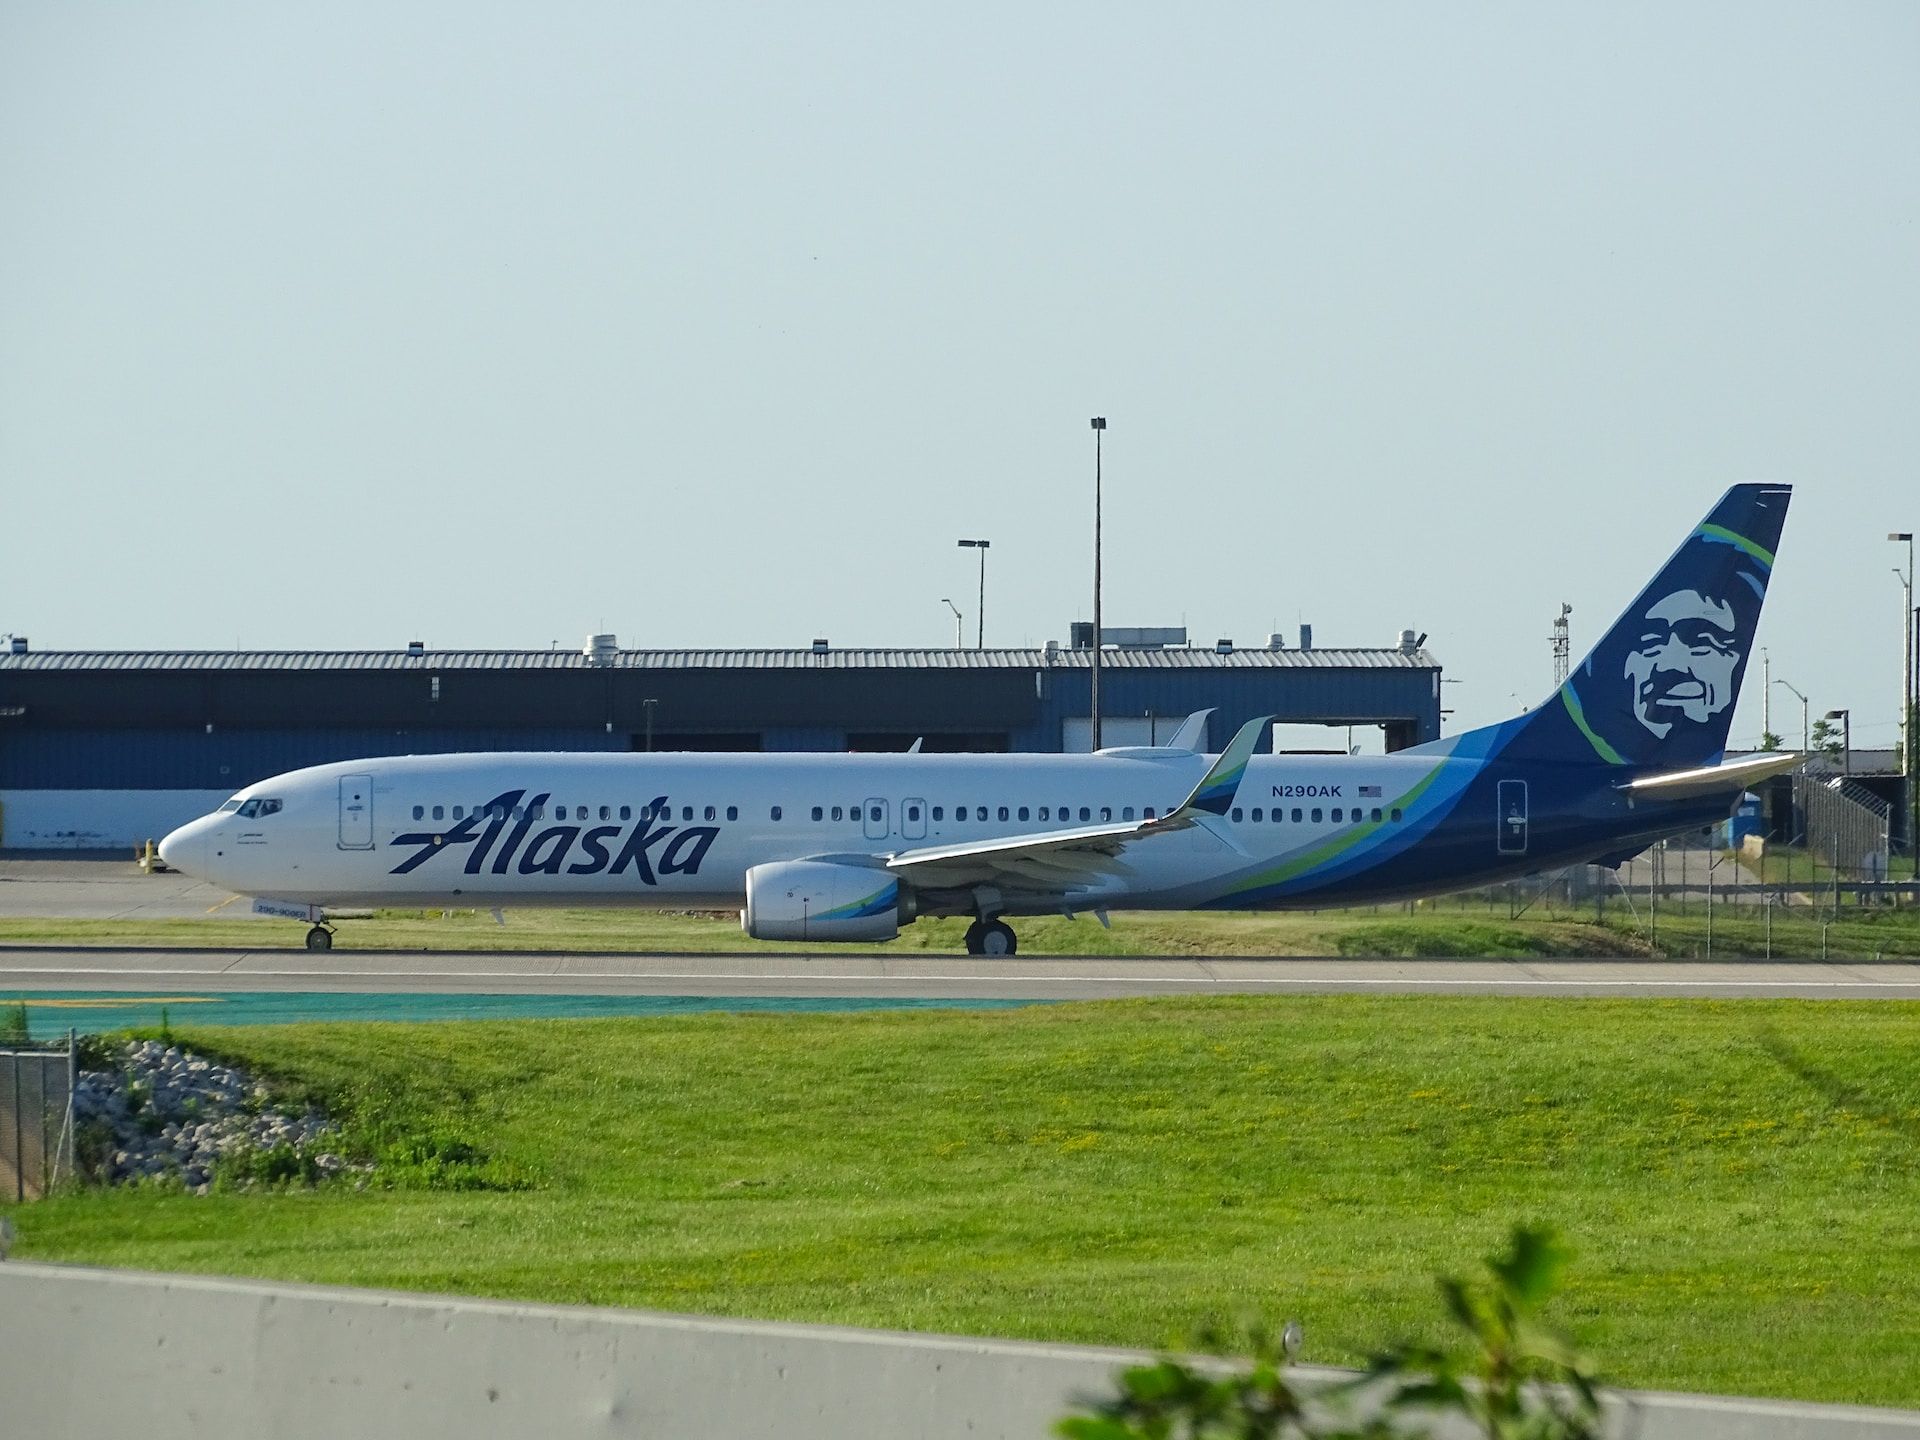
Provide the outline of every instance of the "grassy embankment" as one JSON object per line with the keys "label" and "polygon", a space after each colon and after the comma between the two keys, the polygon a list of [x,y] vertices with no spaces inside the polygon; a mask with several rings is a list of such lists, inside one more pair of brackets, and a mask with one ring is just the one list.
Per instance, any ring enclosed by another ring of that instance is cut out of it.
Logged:
{"label": "grassy embankment", "polygon": [[[1635,915],[1616,896],[1602,921],[1540,905],[1511,920],[1503,906],[1444,901],[1407,907],[1308,912],[1121,913],[1107,931],[1090,918],[1036,917],[1018,921],[1022,955],[1500,956],[1698,956],[1706,946],[1704,903],[1661,903],[1655,945],[1649,941],[1644,901]],[[511,910],[503,927],[484,912],[383,911],[342,922],[336,944],[343,949],[564,951],[819,954],[819,947],[769,944],[748,940],[732,917],[629,910]],[[0,918],[0,943],[300,949],[305,928],[297,923],[214,916],[188,919],[76,919]],[[1825,937],[1828,955],[1855,959],[1920,957],[1920,909],[1876,910],[1845,906]],[[1766,950],[1765,921],[1751,908],[1721,907],[1716,911],[1713,942],[1715,956],[1761,955]],[[926,920],[907,927],[891,944],[832,946],[841,952],[960,952],[963,921]],[[1775,958],[1821,954],[1823,912],[1796,906],[1775,910],[1772,929]]]}
{"label": "grassy embankment", "polygon": [[1465,1268],[1523,1218],[1557,1223],[1580,1253],[1559,1313],[1622,1384],[1920,1404],[1920,1016],[1905,1004],[1334,998],[1114,1001],[1002,1011],[200,1031],[183,1037],[323,1095],[405,1182],[400,1188],[188,1197],[149,1191],[69,1195],[18,1211],[23,1257],[945,1331],[1149,1345],[1176,1338],[1201,1317],[1248,1308],[1304,1320],[1308,1359],[1341,1363],[1436,1322],[1431,1275]]}

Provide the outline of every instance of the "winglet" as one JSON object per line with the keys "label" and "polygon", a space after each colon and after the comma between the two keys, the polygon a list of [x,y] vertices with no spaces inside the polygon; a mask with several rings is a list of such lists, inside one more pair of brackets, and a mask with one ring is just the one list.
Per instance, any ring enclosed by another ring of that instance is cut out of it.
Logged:
{"label": "winglet", "polygon": [[1161,748],[1200,753],[1204,747],[1207,723],[1214,711],[1211,707],[1191,714],[1185,719],[1171,739]]}
{"label": "winglet", "polygon": [[1249,759],[1272,721],[1272,716],[1260,716],[1250,720],[1243,725],[1196,788],[1175,814],[1180,817],[1198,812],[1222,817],[1228,812],[1245,772]]}

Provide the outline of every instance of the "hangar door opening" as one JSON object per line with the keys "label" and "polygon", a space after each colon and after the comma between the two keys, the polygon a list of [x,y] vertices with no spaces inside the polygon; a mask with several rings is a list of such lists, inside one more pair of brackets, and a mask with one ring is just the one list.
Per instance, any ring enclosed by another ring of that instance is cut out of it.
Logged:
{"label": "hangar door opening", "polygon": [[339,782],[338,846],[343,849],[373,849],[373,829],[371,795],[371,776],[344,776]]}

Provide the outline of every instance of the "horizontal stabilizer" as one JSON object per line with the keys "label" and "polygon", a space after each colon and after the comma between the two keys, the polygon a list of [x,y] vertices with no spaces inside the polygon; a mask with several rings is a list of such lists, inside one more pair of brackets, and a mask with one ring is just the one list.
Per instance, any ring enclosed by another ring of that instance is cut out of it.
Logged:
{"label": "horizontal stabilizer", "polygon": [[1194,753],[1202,753],[1205,743],[1207,722],[1215,710],[1209,708],[1190,714],[1163,748],[1170,750],[1182,750]]}
{"label": "horizontal stabilizer", "polygon": [[1806,757],[1795,751],[1762,754],[1720,765],[1671,771],[1647,775],[1618,787],[1635,798],[1676,800],[1718,793],[1733,793],[1759,782],[1799,767]]}

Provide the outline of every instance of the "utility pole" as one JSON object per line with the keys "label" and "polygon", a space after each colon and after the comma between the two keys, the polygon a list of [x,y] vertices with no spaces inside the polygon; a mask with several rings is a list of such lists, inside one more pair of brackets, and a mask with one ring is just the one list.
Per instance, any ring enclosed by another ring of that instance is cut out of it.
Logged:
{"label": "utility pole", "polygon": [[1100,671],[1103,636],[1102,615],[1101,527],[1102,521],[1102,444],[1107,422],[1104,417],[1093,417],[1090,423],[1096,437],[1096,487],[1094,524],[1093,621],[1090,692],[1091,750],[1098,751],[1101,747]]}
{"label": "utility pole", "polygon": [[1770,655],[1763,646],[1763,726],[1762,749],[1766,748],[1772,735],[1770,720],[1770,694],[1771,690]]}
{"label": "utility pole", "polygon": [[942,603],[946,604],[952,611],[955,619],[956,628],[955,649],[963,648],[963,614],[950,598],[942,596]]}
{"label": "utility pole", "polygon": [[1799,699],[1802,707],[1803,729],[1802,753],[1811,753],[1809,714],[1809,703],[1807,697],[1788,681],[1783,679],[1770,682],[1786,688]]}

